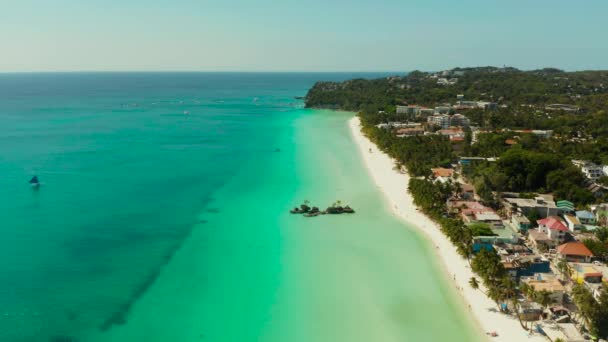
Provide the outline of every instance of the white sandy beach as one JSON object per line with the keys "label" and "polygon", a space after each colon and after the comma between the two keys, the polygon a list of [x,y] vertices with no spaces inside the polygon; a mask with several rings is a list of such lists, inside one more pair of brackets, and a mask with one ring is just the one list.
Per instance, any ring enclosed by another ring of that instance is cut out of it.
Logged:
{"label": "white sandy beach", "polygon": [[530,336],[521,327],[517,319],[497,312],[496,304],[480,291],[472,289],[468,283],[469,279],[474,276],[466,260],[460,256],[455,248],[435,223],[416,209],[412,197],[407,190],[409,176],[394,170],[394,160],[380,150],[360,132],[360,122],[358,117],[354,117],[348,122],[354,139],[369,171],[375,183],[387,198],[394,213],[412,226],[422,231],[432,242],[447,274],[446,279],[453,279],[453,285],[462,296],[477,321],[483,332],[496,332],[499,336],[490,340],[497,341],[513,342],[520,341],[547,341],[544,337],[537,334]]}

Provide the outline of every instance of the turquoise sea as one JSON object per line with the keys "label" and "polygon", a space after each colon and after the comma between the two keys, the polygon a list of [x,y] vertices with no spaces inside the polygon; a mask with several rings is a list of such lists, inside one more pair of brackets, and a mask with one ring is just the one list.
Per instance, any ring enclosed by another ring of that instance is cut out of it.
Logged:
{"label": "turquoise sea", "polygon": [[[357,77],[378,77],[382,74],[142,73],[52,73],[48,74],[0,74],[0,341],[213,341],[478,341],[481,335],[470,319],[466,309],[447,285],[427,241],[391,214],[385,201],[369,177],[346,125],[353,114],[304,109],[300,97],[318,80],[342,80]],[[307,218],[288,214],[289,209],[305,200],[324,208],[339,199],[357,209],[356,215]],[[43,184],[35,191],[27,183],[36,174]]]}

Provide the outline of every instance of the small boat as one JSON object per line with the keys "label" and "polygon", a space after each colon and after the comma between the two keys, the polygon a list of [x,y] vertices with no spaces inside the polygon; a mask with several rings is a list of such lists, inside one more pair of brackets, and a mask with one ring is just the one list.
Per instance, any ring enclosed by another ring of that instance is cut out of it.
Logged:
{"label": "small boat", "polygon": [[304,212],[299,208],[295,207],[297,208],[295,208],[291,210],[290,209],[290,213],[295,214],[300,214]]}
{"label": "small boat", "polygon": [[40,186],[40,182],[37,176],[33,176],[29,182],[30,186],[34,188],[38,188]]}
{"label": "small boat", "polygon": [[303,215],[305,217],[315,217],[320,215],[322,213],[318,212],[310,212]]}

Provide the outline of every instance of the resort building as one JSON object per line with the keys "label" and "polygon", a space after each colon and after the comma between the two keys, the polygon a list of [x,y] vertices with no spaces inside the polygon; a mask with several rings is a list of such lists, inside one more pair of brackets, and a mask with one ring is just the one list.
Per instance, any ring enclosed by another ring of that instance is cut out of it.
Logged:
{"label": "resort building", "polygon": [[509,214],[513,215],[518,213],[527,216],[534,212],[535,212],[542,218],[558,215],[558,209],[556,205],[553,201],[541,196],[532,199],[520,198],[504,198],[503,203]]}
{"label": "resort building", "polygon": [[481,210],[473,209],[465,209],[461,211],[461,216],[463,220],[466,224],[481,223],[487,224],[491,227],[496,228],[503,228],[504,226],[500,217],[490,208],[485,207]]}
{"label": "resort building", "polygon": [[410,128],[401,128],[399,129],[395,132],[397,137],[408,137],[420,135],[424,135],[424,129],[423,129],[419,127],[417,128],[414,127]]}
{"label": "resort building", "polygon": [[580,111],[580,109],[578,106],[566,104],[550,104],[545,106],[545,110],[552,111],[562,111],[576,113]]}
{"label": "resort building", "polygon": [[434,114],[434,109],[430,108],[424,108],[424,107],[419,110],[419,116],[423,118],[430,116]]}
{"label": "resort building", "polygon": [[450,116],[447,114],[432,114],[434,115],[428,117],[427,119],[427,123],[437,126],[441,127],[443,129],[447,129],[450,125]]}
{"label": "resort building", "polygon": [[420,111],[422,107],[415,105],[410,105],[406,106],[396,106],[396,114],[403,115],[410,119],[412,119],[420,115]]}
{"label": "resort building", "polygon": [[455,141],[464,141],[465,136],[465,132],[459,127],[448,127],[450,128],[440,130],[436,133],[449,137],[450,141],[454,142]]}
{"label": "resort building", "polygon": [[526,277],[521,277],[521,282],[526,284],[534,288],[534,290],[538,292],[543,291],[548,291],[551,295],[552,302],[561,305],[563,302],[565,292],[565,288],[557,278],[553,275],[545,273],[537,273],[532,276]]}
{"label": "resort building", "polygon": [[512,131],[517,133],[524,134],[531,134],[536,136],[540,138],[546,139],[551,138],[553,134],[553,130],[531,130],[527,129],[529,130],[514,130]]}
{"label": "resort building", "polygon": [[557,250],[557,254],[560,258],[564,259],[569,262],[581,262],[586,263],[590,262],[591,258],[593,257],[593,253],[581,242],[569,242],[558,246]]}
{"label": "resort building", "polygon": [[453,175],[455,170],[446,168],[438,167],[440,168],[432,168],[431,170],[434,178],[442,177],[451,178]]}
{"label": "resort building", "polygon": [[482,247],[489,250],[493,245],[500,244],[514,244],[519,242],[519,237],[514,232],[508,229],[493,227],[491,229],[495,236],[476,236],[473,238],[474,244],[478,245],[478,250]]}
{"label": "resort building", "polygon": [[455,114],[450,117],[450,126],[465,127],[469,127],[470,125],[470,120],[465,116],[461,114]]}
{"label": "resort building", "polygon": [[434,113],[437,114],[450,114],[452,111],[452,107],[450,106],[438,106],[434,108]]}

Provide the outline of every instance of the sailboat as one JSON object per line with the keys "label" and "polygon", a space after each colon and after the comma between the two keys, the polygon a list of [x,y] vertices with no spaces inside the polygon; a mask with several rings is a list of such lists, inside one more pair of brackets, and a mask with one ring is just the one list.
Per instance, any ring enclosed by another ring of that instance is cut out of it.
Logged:
{"label": "sailboat", "polygon": [[30,186],[34,188],[38,188],[40,185],[40,183],[38,178],[35,174],[35,176],[33,176],[29,182]]}

